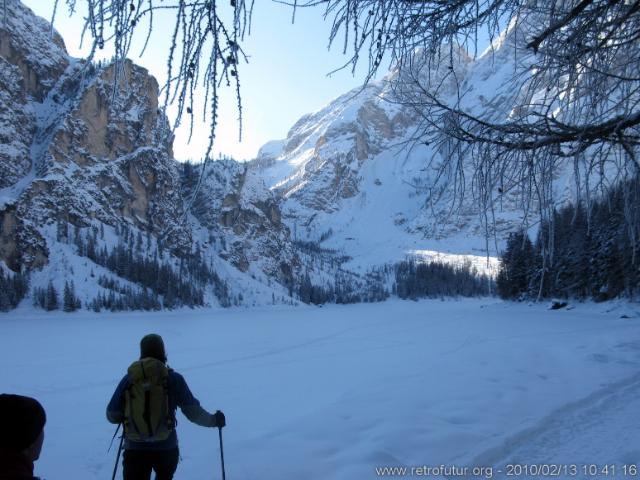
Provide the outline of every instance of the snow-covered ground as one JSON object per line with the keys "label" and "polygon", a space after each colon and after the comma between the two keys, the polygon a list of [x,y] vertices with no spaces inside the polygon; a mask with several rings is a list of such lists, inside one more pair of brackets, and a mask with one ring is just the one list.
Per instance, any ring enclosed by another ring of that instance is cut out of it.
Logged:
{"label": "snow-covered ground", "polygon": [[[579,305],[573,310],[548,311],[543,305],[509,304],[487,300],[401,302],[348,306],[183,311],[156,313],[50,315],[25,308],[0,317],[0,391],[34,395],[44,404],[48,414],[45,447],[35,472],[49,479],[110,479],[116,452],[106,453],[114,428],[105,421],[104,410],[116,384],[138,352],[139,338],[154,331],[164,336],[170,365],[183,374],[191,388],[208,410],[223,409],[229,422],[224,434],[227,471],[229,479],[377,479],[376,467],[406,467],[410,467],[461,466],[493,467],[493,478],[511,462],[577,464],[576,478],[587,478],[582,465],[616,465],[616,475],[623,479],[623,466],[640,462],[640,305]],[[220,479],[217,431],[191,425],[180,413],[178,429],[182,459],[175,479]],[[413,470],[416,477],[426,470]]]}

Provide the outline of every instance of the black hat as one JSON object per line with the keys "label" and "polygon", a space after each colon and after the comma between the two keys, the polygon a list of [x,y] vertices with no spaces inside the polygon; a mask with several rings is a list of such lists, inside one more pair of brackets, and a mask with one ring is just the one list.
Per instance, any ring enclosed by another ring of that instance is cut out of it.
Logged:
{"label": "black hat", "polygon": [[156,334],[149,334],[142,338],[140,345],[140,358],[150,357],[154,358],[163,362],[167,361],[163,340],[161,336]]}
{"label": "black hat", "polygon": [[24,396],[9,394],[0,394],[0,448],[8,450],[23,451],[32,445],[36,440],[42,431],[46,421],[46,414],[41,404],[36,400],[32,398]]}

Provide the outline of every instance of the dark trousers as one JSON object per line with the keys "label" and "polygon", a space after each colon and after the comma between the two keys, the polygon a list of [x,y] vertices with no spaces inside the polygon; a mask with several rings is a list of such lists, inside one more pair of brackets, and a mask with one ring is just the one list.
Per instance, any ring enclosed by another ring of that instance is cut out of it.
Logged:
{"label": "dark trousers", "polygon": [[172,480],[174,474],[177,468],[179,457],[179,450],[175,448],[176,449],[151,451],[139,450],[125,450],[123,457],[123,480],[150,480],[152,470],[156,472],[155,480]]}

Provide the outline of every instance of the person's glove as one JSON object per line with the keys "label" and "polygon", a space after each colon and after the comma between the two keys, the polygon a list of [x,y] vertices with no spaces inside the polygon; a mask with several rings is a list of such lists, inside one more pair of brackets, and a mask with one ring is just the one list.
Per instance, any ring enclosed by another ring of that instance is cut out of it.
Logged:
{"label": "person's glove", "polygon": [[225,416],[222,412],[218,410],[212,415],[211,416],[211,427],[216,427],[221,428],[225,426],[226,426],[226,421]]}

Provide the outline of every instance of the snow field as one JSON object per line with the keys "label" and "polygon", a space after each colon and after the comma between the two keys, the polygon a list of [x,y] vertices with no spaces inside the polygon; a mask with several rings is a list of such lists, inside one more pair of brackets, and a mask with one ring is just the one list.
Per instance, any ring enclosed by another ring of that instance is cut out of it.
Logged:
{"label": "snow field", "polygon": [[[229,424],[223,431],[228,478],[238,479],[376,479],[375,467],[388,466],[484,465],[498,468],[508,462],[539,462],[638,463],[640,459],[640,429],[637,421],[640,387],[640,308],[636,305],[580,305],[569,311],[548,311],[542,305],[507,304],[491,300],[390,302],[370,305],[184,311],[148,313],[50,315],[24,308],[0,317],[0,390],[34,396],[42,402],[48,414],[45,446],[35,474],[50,478],[110,479],[116,451],[106,452],[115,428],[106,422],[104,409],[118,381],[137,355],[140,337],[153,331],[164,336],[170,365],[184,375],[194,394],[208,410],[223,409]],[[217,431],[192,425],[178,412],[178,430],[182,459],[175,479],[220,479]]]}

